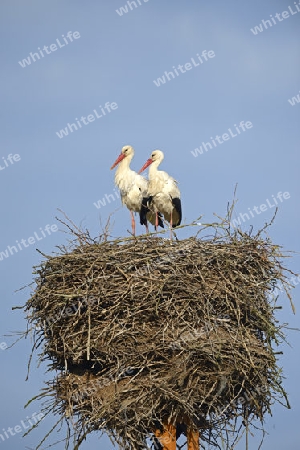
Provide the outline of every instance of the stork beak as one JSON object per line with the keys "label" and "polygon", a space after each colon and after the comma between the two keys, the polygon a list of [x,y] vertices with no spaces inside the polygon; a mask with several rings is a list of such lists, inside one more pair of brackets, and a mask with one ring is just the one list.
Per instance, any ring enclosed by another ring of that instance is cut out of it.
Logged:
{"label": "stork beak", "polygon": [[114,163],[111,167],[110,170],[111,170],[119,164],[125,157],[125,156],[122,152],[118,157]]}
{"label": "stork beak", "polygon": [[138,173],[140,174],[141,173],[150,165],[153,161],[150,157],[139,171]]}

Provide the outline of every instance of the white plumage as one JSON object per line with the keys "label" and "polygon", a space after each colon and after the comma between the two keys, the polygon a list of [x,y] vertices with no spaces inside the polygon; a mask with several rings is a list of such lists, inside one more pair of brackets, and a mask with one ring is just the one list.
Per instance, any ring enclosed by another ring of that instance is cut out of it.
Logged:
{"label": "white plumage", "polygon": [[[141,175],[130,169],[130,164],[134,154],[134,150],[132,146],[127,145],[123,147],[119,156],[114,163],[111,168],[112,169],[118,165],[115,175],[115,183],[118,187],[121,195],[122,203],[126,205],[129,210],[131,215],[132,232],[135,236],[135,225],[134,212],[140,212],[143,198],[147,195],[149,182]],[[148,213],[145,224],[147,233],[148,231],[147,219],[154,224],[154,221]]]}
{"label": "white plumage", "polygon": [[143,203],[140,215],[141,219],[142,224],[145,211],[145,206],[156,214],[156,227],[158,223],[158,212],[162,213],[165,219],[170,223],[171,227],[176,227],[181,223],[182,215],[180,193],[176,180],[164,171],[159,171],[158,168],[164,158],[163,152],[159,150],[154,150],[149,158],[139,172],[140,173],[144,171],[149,165],[149,178],[148,195],[143,201]]}

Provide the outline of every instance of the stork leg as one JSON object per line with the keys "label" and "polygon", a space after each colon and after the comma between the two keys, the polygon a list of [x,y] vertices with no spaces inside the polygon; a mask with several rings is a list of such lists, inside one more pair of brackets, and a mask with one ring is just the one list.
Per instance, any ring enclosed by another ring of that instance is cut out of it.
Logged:
{"label": "stork leg", "polygon": [[173,237],[172,232],[172,222],[173,224],[172,219],[172,212],[171,210],[170,219],[170,239],[172,240]]}
{"label": "stork leg", "polygon": [[148,222],[147,224],[147,221],[145,225],[146,231],[146,233],[149,234]]}
{"label": "stork leg", "polygon": [[159,223],[158,222],[158,212],[156,212],[155,215],[155,230],[157,231]]}
{"label": "stork leg", "polygon": [[131,215],[131,219],[132,231],[133,236],[135,236],[135,222],[134,215],[132,211],[130,211]]}

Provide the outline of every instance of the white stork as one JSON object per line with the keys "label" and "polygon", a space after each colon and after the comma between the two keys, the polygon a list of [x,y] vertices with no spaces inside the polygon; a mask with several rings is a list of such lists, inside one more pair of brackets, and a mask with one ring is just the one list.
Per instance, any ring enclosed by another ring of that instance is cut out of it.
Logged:
{"label": "white stork", "polygon": [[179,225],[180,225],[182,217],[180,194],[176,180],[163,171],[159,171],[158,167],[164,159],[164,153],[158,149],[152,152],[151,156],[140,170],[139,173],[142,173],[149,165],[149,182],[147,198],[143,198],[142,206],[140,214],[141,224],[143,224],[145,220],[145,214],[149,209],[155,213],[156,217],[155,225],[158,226],[158,211],[163,214],[165,219],[170,223],[171,229]]}
{"label": "white stork", "polygon": [[[134,150],[132,146],[126,145],[122,149],[120,154],[114,163],[111,167],[112,169],[119,165],[115,174],[115,183],[120,190],[122,203],[126,205],[130,212],[131,216],[132,233],[135,237],[135,225],[134,212],[140,212],[143,198],[147,196],[149,182],[142,176],[130,169],[130,163],[134,155]],[[146,232],[148,232],[148,228],[147,219],[154,225],[156,218],[148,212],[145,217],[144,225],[146,226]],[[163,227],[164,226],[160,214],[158,215],[158,224]]]}

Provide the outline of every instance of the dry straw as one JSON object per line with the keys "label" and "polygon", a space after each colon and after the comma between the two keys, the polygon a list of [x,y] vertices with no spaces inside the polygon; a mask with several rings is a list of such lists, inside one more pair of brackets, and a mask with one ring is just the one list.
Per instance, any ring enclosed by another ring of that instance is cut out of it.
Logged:
{"label": "dry straw", "polygon": [[165,422],[176,424],[178,432],[186,433],[186,426],[200,430],[202,446],[216,444],[222,439],[228,449],[259,420],[263,423],[265,413],[270,413],[275,401],[290,407],[282,383],[282,373],[277,361],[278,346],[284,338],[283,325],[276,320],[275,311],[279,307],[271,294],[277,283],[282,283],[289,297],[288,270],[282,266],[283,252],[260,230],[255,236],[230,227],[230,220],[225,219],[203,227],[191,238],[171,241],[152,235],[109,241],[106,231],[97,242],[70,222],[64,223],[77,239],[67,247],[60,247],[57,255],[44,257],[44,261],[36,269],[35,290],[25,306],[29,329],[34,330],[33,352],[38,351],[40,360],[46,362],[53,379],[37,397],[43,400],[43,412],[57,414],[59,426],[65,420],[74,439],[73,449],[77,449],[87,434],[99,430],[105,432],[123,449],[138,450],[147,448],[146,439]]}

